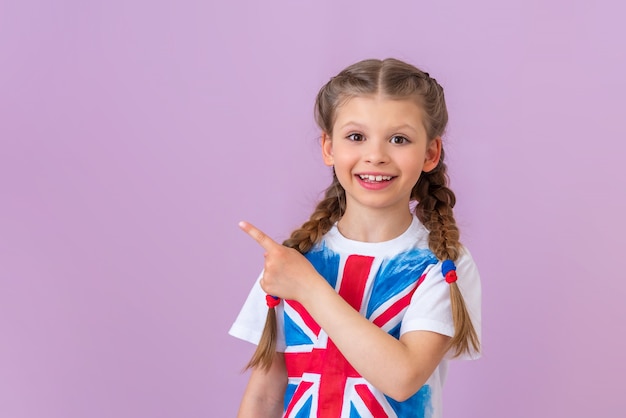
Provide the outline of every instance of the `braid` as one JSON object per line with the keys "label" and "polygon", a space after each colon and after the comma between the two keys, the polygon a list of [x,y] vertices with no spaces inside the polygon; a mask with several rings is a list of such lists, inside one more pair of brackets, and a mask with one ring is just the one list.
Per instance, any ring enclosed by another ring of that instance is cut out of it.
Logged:
{"label": "braid", "polygon": [[[345,191],[339,183],[335,174],[333,172],[333,183],[326,189],[324,199],[319,202],[309,220],[304,223],[300,228],[293,231],[290,237],[282,245],[295,249],[303,254],[309,251],[332,227],[341,217],[345,209]],[[275,354],[277,330],[275,309],[270,307],[267,314],[265,326],[255,353],[247,365],[245,369],[260,367],[266,371],[270,369]]]}
{"label": "braid", "polygon": [[448,179],[446,171],[447,167],[443,161],[444,153],[442,148],[440,162],[436,168],[429,172],[423,172],[413,190],[413,197],[417,199],[419,203],[415,209],[416,215],[429,231],[429,247],[440,260],[450,259],[455,261],[459,255],[460,244],[459,240],[460,235],[452,210],[456,202],[456,198],[452,190],[447,187]]}
{"label": "braid", "polygon": [[[442,148],[440,161],[436,168],[429,172],[423,172],[413,190],[411,196],[419,202],[415,209],[415,214],[429,231],[429,246],[437,258],[441,260],[456,260],[460,254],[461,245],[459,241],[460,235],[452,210],[456,202],[455,194],[447,187],[448,183],[447,168],[444,162],[444,152]],[[478,336],[472,323],[460,290],[456,282],[449,283],[451,306],[455,333],[449,344],[450,348],[454,349],[456,356],[473,351],[479,351],[480,347]]]}

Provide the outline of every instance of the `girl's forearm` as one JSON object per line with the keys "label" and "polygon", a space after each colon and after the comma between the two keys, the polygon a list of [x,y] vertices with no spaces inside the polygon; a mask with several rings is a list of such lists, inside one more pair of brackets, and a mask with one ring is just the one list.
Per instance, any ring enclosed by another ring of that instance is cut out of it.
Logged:
{"label": "girl's forearm", "polygon": [[328,335],[353,367],[366,379],[385,394],[397,400],[404,400],[419,390],[434,370],[444,355],[448,337],[425,331],[408,338],[409,344],[396,339],[368,320],[355,310],[325,282],[315,281],[301,302],[306,309]]}

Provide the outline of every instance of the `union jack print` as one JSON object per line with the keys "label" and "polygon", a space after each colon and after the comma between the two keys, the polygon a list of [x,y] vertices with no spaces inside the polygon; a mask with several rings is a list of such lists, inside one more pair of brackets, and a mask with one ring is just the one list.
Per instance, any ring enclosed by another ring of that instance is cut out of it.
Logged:
{"label": "union jack print", "polygon": [[[285,418],[321,417],[325,418],[386,417],[428,417],[430,412],[430,390],[427,385],[405,402],[399,402],[387,397],[368,383],[348,362],[332,341],[302,306],[296,301],[284,301],[284,326],[286,346],[285,357],[289,382],[285,398]],[[413,294],[437,259],[428,249],[414,249],[387,259],[381,260],[371,256],[355,255],[343,256],[322,245],[309,252],[306,257],[348,303],[372,322],[393,336],[399,338],[401,322]]]}

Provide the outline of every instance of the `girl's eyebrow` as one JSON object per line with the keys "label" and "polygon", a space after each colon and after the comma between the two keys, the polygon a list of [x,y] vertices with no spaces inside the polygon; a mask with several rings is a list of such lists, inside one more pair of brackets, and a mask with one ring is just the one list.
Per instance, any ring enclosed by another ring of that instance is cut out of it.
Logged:
{"label": "girl's eyebrow", "polygon": [[399,131],[407,129],[417,132],[418,130],[413,126],[409,124],[403,124],[392,128],[391,130],[394,131]]}
{"label": "girl's eyebrow", "polygon": [[[414,132],[418,132],[418,129],[417,129],[413,126],[409,124],[401,124],[403,125],[394,126],[389,129],[389,131],[397,132],[403,130],[408,129]],[[365,130],[366,126],[354,121],[351,121],[347,122],[338,128],[341,130],[345,129],[347,127],[352,127],[356,128],[360,130]]]}
{"label": "girl's eyebrow", "polygon": [[365,126],[357,122],[351,121],[346,122],[346,123],[339,127],[339,129],[344,129],[347,127],[354,127],[361,130],[365,128]]}

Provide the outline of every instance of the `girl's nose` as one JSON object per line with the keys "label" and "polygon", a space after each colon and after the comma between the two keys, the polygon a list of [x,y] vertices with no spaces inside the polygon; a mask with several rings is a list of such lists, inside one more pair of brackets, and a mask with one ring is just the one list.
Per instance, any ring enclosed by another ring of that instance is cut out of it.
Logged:
{"label": "girl's nose", "polygon": [[372,164],[382,164],[387,163],[389,159],[384,141],[369,141],[365,156],[365,161]]}

